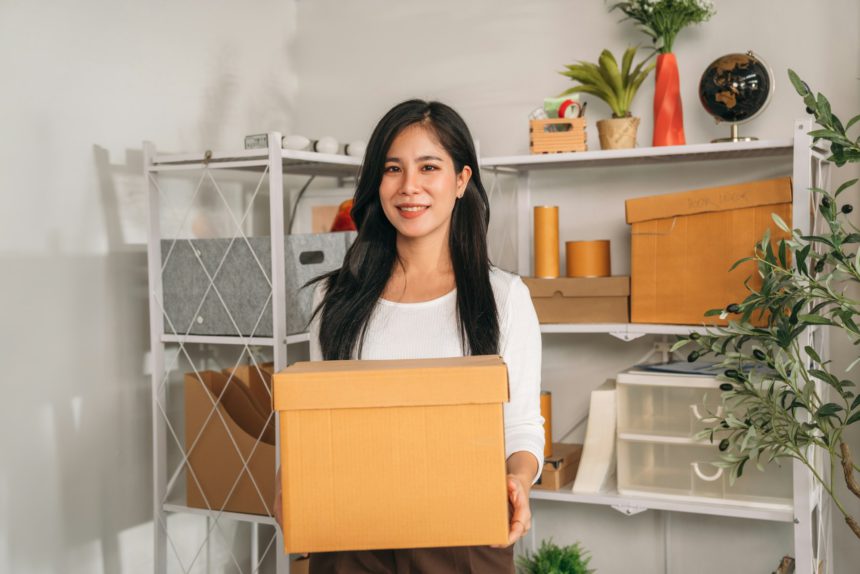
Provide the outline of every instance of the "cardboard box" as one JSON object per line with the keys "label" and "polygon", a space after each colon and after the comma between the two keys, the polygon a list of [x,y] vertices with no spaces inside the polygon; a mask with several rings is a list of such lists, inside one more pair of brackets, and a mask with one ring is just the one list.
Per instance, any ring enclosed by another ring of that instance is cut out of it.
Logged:
{"label": "cardboard box", "polygon": [[559,490],[573,481],[576,477],[582,452],[582,444],[552,443],[553,455],[546,458],[539,482],[535,484],[532,488],[544,490]]}
{"label": "cardboard box", "polygon": [[703,317],[706,311],[742,301],[749,294],[743,285],[746,277],[752,277],[751,285],[754,289],[761,282],[753,262],[748,262],[729,272],[735,262],[754,253],[754,245],[761,240],[766,229],[770,228],[774,244],[789,235],[777,228],[770,215],[776,212],[790,227],[792,222],[792,190],[790,177],[773,179],[660,196],[632,199],[626,202],[627,222],[632,225],[631,240],[631,322],[638,323],[700,324],[727,324],[718,317]]}
{"label": "cardboard box", "polygon": [[[259,436],[273,440],[264,429],[266,420],[255,406],[241,383],[235,379],[228,384],[226,374],[213,371],[202,371],[199,379],[195,373],[186,373],[184,385],[185,413],[185,444],[190,470],[186,468],[187,506],[269,516],[273,509],[275,478],[275,447],[265,442],[256,443]],[[247,462],[250,475],[243,469],[243,460]],[[214,406],[219,395],[222,399]],[[218,409],[210,417],[213,408]]]}
{"label": "cardboard box", "polygon": [[446,359],[379,361],[333,361],[297,363],[273,376],[275,405],[280,415],[284,551],[292,553],[328,551],[507,544],[508,525],[503,405],[509,398],[506,366],[499,356],[475,356]]}
{"label": "cardboard box", "polygon": [[626,276],[599,278],[556,278],[552,279],[530,278],[522,278],[529,290],[540,323],[627,323],[630,287],[630,278]]}

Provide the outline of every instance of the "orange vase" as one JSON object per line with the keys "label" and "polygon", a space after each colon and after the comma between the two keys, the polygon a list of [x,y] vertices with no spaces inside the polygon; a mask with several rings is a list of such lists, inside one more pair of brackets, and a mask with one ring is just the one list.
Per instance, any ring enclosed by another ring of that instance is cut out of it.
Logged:
{"label": "orange vase", "polygon": [[662,53],[657,56],[656,71],[656,83],[653,108],[654,116],[653,146],[661,146],[682,145],[686,144],[683,125],[683,114],[679,83],[679,73],[676,59],[674,53]]}

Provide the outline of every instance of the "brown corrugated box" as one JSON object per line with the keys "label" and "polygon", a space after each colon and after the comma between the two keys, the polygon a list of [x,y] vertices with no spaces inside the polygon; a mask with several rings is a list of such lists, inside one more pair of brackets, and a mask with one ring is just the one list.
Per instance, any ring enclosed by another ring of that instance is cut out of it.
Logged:
{"label": "brown corrugated box", "polygon": [[546,490],[559,490],[570,483],[575,479],[582,453],[582,444],[552,443],[553,456],[546,457],[539,483],[535,484],[532,488]]}
{"label": "brown corrugated box", "polygon": [[630,278],[626,276],[595,278],[558,278],[552,279],[522,278],[529,290],[540,323],[628,323],[628,296],[630,292]]}
{"label": "brown corrugated box", "polygon": [[[185,444],[190,470],[186,469],[187,505],[191,507],[266,515],[273,511],[275,471],[274,427],[266,413],[258,408],[244,385],[236,378],[230,379],[224,372],[202,371],[199,378],[195,373],[186,373],[184,390],[185,410]],[[243,468],[243,460],[247,462],[250,475]]]}
{"label": "brown corrugated box", "polygon": [[774,243],[788,235],[774,225],[771,214],[776,213],[791,227],[792,193],[791,178],[784,177],[773,179],[630,200],[626,201],[627,222],[631,224],[631,321],[635,323],[707,324],[727,324],[716,316],[704,318],[706,311],[742,301],[748,294],[743,284],[747,277],[752,277],[751,285],[754,289],[760,282],[754,263],[748,262],[729,272],[732,265],[738,260],[753,255],[755,244],[762,239],[765,229],[770,228]]}
{"label": "brown corrugated box", "polygon": [[295,553],[368,549],[507,544],[508,528],[503,406],[509,397],[506,366],[498,355],[427,360],[299,362],[274,376],[275,405],[280,414],[284,551]]}

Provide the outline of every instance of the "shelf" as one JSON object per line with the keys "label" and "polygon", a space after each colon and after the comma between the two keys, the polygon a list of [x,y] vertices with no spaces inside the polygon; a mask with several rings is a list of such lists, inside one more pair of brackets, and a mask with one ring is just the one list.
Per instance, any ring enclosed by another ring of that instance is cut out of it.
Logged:
{"label": "shelf", "polygon": [[275,527],[276,523],[273,517],[253,514],[240,513],[224,511],[210,510],[185,506],[185,505],[165,503],[162,508],[167,512],[191,514],[212,518],[214,519],[219,517],[239,521],[270,525]]}
{"label": "shelf", "polygon": [[630,341],[646,335],[686,335],[693,332],[706,333],[706,328],[702,326],[683,325],[614,323],[584,323],[580,324],[540,324],[541,333],[558,334],[609,334],[625,341]]}
{"label": "shelf", "polygon": [[609,492],[593,494],[573,494],[569,486],[564,489],[556,491],[532,489],[530,493],[530,499],[610,506],[626,515],[633,515],[646,510],[657,510],[719,516],[782,522],[793,522],[794,518],[793,508],[789,504],[783,505],[774,504],[744,505],[733,502],[689,500],[680,499],[668,496],[663,497],[656,495],[645,497],[620,495],[616,492]]}
{"label": "shelf", "polygon": [[584,167],[605,167],[621,165],[652,164],[687,161],[704,161],[784,156],[791,160],[793,152],[793,139],[778,139],[747,142],[694,144],[679,146],[650,147],[616,150],[605,150],[565,153],[489,157],[481,159],[481,167],[486,169],[505,168],[520,171]]}
{"label": "shelf", "polygon": [[[204,153],[176,154],[157,154],[148,170],[158,172],[192,170],[207,167],[217,169],[232,169],[262,171],[268,163],[268,149],[255,149],[227,152],[213,152],[207,163]],[[282,150],[282,165],[284,174],[331,176],[336,177],[356,177],[363,159],[355,157],[337,154],[326,154],[308,151]]]}
{"label": "shelf", "polygon": [[[227,336],[203,335],[165,335],[160,338],[163,343],[180,343],[185,344],[189,343],[204,344],[245,345],[270,346],[274,346],[274,339],[271,337],[249,337]],[[296,344],[309,342],[309,333],[297,333],[286,337],[286,344]]]}

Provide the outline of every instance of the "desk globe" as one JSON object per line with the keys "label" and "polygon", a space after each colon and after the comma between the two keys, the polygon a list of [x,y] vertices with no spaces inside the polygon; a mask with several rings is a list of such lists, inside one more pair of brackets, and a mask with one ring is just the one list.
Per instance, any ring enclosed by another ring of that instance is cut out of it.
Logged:
{"label": "desk globe", "polygon": [[759,57],[750,51],[746,53],[733,53],[722,56],[711,63],[702,75],[699,85],[699,99],[706,111],[716,119],[717,123],[726,122],[731,124],[731,137],[716,139],[711,142],[727,142],[750,141],[758,138],[752,137],[739,137],[738,132],[738,124],[749,121],[758,116],[770,101],[774,86],[773,76],[768,65]]}

